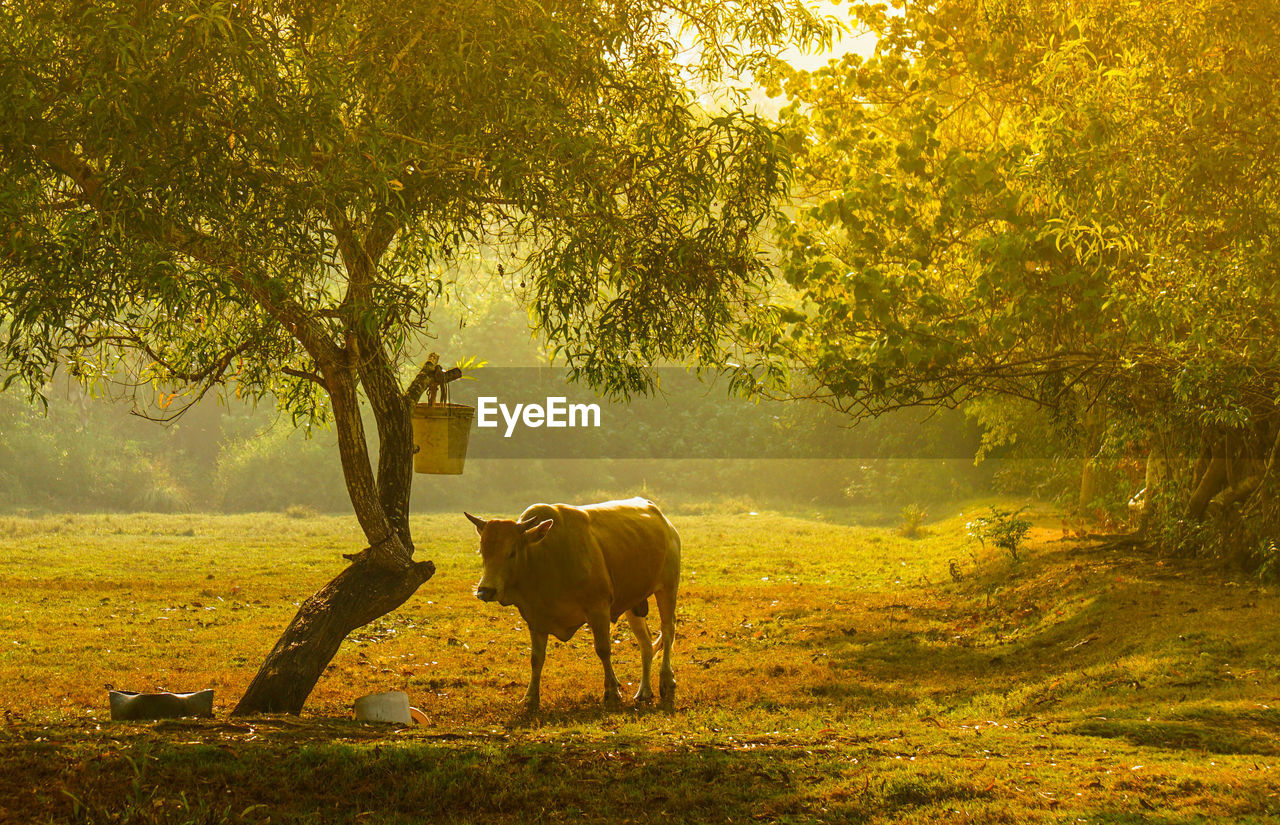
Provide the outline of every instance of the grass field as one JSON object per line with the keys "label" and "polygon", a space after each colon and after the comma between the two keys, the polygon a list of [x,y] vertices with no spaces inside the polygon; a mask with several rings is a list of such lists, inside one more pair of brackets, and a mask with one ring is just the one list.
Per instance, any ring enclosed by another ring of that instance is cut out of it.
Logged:
{"label": "grass field", "polygon": [[[602,679],[587,633],[549,648],[539,715],[525,715],[519,703],[527,678],[527,636],[514,609],[481,604],[470,593],[480,573],[473,529],[458,515],[416,519],[420,557],[435,560],[439,571],[402,610],[356,633],[337,655],[302,716],[228,720],[227,712],[301,599],[342,568],[341,554],[361,545],[352,519],[280,516],[80,516],[0,519],[0,681],[6,720],[0,738],[0,822],[261,823],[501,822],[1280,822],[1280,598],[1273,589],[1133,551],[1107,551],[1065,537],[1045,512],[1020,563],[965,541],[964,524],[977,509],[929,524],[927,535],[910,541],[892,531],[768,513],[672,516],[686,548],[675,663],[679,690],[675,710],[599,707]],[[218,719],[140,724],[111,723],[106,708],[106,685],[135,690],[216,688]],[[348,721],[352,700],[365,692],[404,688],[432,724],[405,730]],[[638,655],[624,623],[616,630],[615,665],[624,684],[639,675]]]}

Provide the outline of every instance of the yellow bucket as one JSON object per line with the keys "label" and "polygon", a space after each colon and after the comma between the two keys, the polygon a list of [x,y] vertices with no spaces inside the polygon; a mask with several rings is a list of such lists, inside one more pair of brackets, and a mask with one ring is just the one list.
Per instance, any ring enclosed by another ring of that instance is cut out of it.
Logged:
{"label": "yellow bucket", "polygon": [[461,474],[463,470],[470,430],[475,408],[470,406],[450,403],[418,403],[415,407],[412,419],[415,448],[414,461],[414,471],[418,473],[435,474]]}

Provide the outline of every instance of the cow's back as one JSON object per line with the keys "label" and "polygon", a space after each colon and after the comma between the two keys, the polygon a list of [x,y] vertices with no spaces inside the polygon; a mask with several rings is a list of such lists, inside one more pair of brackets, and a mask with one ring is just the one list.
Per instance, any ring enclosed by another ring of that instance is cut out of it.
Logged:
{"label": "cow's back", "polygon": [[611,593],[611,614],[615,617],[640,605],[650,594],[665,588],[674,589],[678,581],[680,561],[680,543],[678,534],[656,505],[646,499],[634,498],[579,507],[561,504],[531,506],[521,517],[521,521],[552,519],[557,523],[536,552],[547,554],[547,561],[554,563],[562,582],[577,598],[590,599],[603,589]]}
{"label": "cow's back", "polygon": [[[635,607],[652,593],[674,583],[678,576],[680,557],[679,537],[674,528],[655,504],[641,497],[628,500],[604,503],[583,508],[590,516],[593,535],[599,543],[614,584],[614,615]],[[664,575],[672,580],[664,583]]]}

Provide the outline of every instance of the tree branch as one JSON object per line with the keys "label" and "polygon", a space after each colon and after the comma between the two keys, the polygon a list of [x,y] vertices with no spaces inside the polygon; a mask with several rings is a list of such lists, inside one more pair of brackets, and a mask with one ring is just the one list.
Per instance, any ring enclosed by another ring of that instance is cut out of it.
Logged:
{"label": "tree branch", "polygon": [[319,374],[311,371],[302,370],[286,366],[281,366],[280,369],[283,373],[297,378],[309,380],[328,390],[328,385],[324,378]]}
{"label": "tree branch", "polygon": [[[247,296],[251,298],[296,338],[318,363],[336,360],[337,348],[321,328],[300,304],[286,295],[276,294],[267,288],[267,280],[250,275],[236,262],[252,256],[247,250],[225,248],[225,243],[208,235],[154,215],[159,226],[157,231],[142,231],[143,222],[131,222],[123,229],[144,240],[187,256],[221,273]],[[90,163],[64,147],[45,149],[40,157],[56,171],[71,179],[82,192],[84,202],[105,218],[110,205],[104,202],[99,175]]]}
{"label": "tree branch", "polygon": [[433,352],[424,363],[407,388],[404,393],[404,400],[411,405],[418,403],[422,396],[431,385],[439,381],[443,371],[439,365],[439,356]]}

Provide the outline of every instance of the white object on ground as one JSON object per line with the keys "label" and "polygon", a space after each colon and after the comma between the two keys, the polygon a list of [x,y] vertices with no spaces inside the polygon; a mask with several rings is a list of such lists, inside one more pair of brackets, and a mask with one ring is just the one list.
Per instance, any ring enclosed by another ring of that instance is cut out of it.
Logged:
{"label": "white object on ground", "polygon": [[393,690],[364,696],[357,699],[354,704],[355,719],[365,721],[411,724],[412,720],[408,696],[405,692]]}

